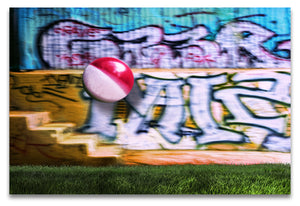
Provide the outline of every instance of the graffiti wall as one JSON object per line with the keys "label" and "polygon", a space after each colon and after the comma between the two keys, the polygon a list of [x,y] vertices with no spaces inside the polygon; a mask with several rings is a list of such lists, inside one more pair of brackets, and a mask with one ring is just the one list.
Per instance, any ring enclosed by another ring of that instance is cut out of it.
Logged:
{"label": "graffiti wall", "polygon": [[135,82],[133,90],[123,101],[112,103],[104,103],[91,98],[83,89],[81,82],[82,74],[76,73],[63,74],[55,73],[11,73],[11,106],[18,110],[48,111],[52,113],[52,118],[59,122],[64,121],[77,123],[77,132],[98,134],[101,139],[120,144],[129,149],[199,149],[260,150],[289,152],[291,147],[290,141],[290,107],[291,103],[290,86],[290,73],[282,71],[259,70],[253,70],[224,72],[220,71],[208,72],[196,69],[196,72],[165,72],[135,73]]}
{"label": "graffiti wall", "polygon": [[112,141],[127,144],[129,148],[160,149],[190,149],[205,148],[210,144],[231,144],[233,148],[246,143],[252,143],[271,150],[290,152],[290,74],[282,72],[259,73],[245,72],[229,74],[223,73],[215,75],[193,74],[185,74],[175,75],[171,78],[164,78],[145,74],[137,75],[135,87],[125,100],[130,111],[122,121],[115,122],[116,103],[107,103],[91,100],[91,112],[87,122],[79,131],[97,133]]}
{"label": "graffiti wall", "polygon": [[[30,72],[10,72],[10,102],[11,110],[49,111],[55,121],[64,121],[76,123],[77,132],[97,134],[101,138],[113,143],[117,143],[128,149],[166,149],[259,150],[285,152],[291,152],[290,129],[291,120],[290,35],[290,8],[284,8],[20,8],[11,10],[11,19],[14,23],[12,37],[18,40],[13,51],[17,51],[13,57],[11,67],[34,70]],[[119,58],[127,63],[134,71],[135,83],[131,92],[124,100],[113,103],[104,103],[91,98],[82,87],[82,71],[91,61],[104,56]]]}
{"label": "graffiti wall", "polygon": [[16,22],[18,26],[14,27],[15,40],[19,41],[16,57],[12,65],[18,64],[19,69],[84,69],[88,63],[100,57],[109,56],[121,59],[133,68],[265,68],[290,68],[290,8],[284,8],[20,8],[11,10],[11,21]]}

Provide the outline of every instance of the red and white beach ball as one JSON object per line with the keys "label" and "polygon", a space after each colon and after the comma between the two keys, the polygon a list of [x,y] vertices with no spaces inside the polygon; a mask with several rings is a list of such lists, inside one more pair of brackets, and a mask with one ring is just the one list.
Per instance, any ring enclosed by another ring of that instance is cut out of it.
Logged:
{"label": "red and white beach ball", "polygon": [[122,61],[118,59],[110,57],[104,57],[96,60],[92,62],[88,65],[84,71],[83,76],[83,84],[85,89],[91,97],[100,101],[107,102],[115,102],[120,100],[127,96],[131,90],[133,86],[134,82],[134,77],[132,72],[128,65]]}

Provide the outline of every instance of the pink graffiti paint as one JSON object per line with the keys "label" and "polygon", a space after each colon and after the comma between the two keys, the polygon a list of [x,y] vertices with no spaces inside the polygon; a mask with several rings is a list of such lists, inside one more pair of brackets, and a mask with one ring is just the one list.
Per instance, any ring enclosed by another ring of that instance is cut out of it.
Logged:
{"label": "pink graffiti paint", "polygon": [[56,55],[56,57],[68,63],[66,64],[71,67],[74,66],[84,66],[88,64],[90,62],[97,59],[98,58],[92,55],[88,52],[86,52],[82,54],[78,53],[75,53],[70,55],[64,54],[60,55]]}
{"label": "pink graffiti paint", "polygon": [[96,60],[89,64],[86,68],[83,74],[83,84],[87,92],[94,98],[100,101],[107,102],[113,102],[118,101],[122,99],[128,95],[132,88],[134,83],[134,79],[133,74],[131,70],[128,65],[127,65],[122,61],[118,59],[110,57],[104,57]]}
{"label": "pink graffiti paint", "polygon": [[102,29],[92,28],[82,28],[74,26],[64,26],[61,28],[58,27],[54,28],[54,33],[62,34],[63,36],[66,35],[77,35],[79,37],[86,37],[90,36],[91,37],[95,37],[97,33],[98,34],[107,30]]}

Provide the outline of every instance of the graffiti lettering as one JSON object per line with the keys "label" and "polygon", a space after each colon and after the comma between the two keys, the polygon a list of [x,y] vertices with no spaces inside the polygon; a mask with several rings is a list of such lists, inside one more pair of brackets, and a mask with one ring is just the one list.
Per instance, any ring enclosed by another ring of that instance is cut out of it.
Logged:
{"label": "graffiti lettering", "polygon": [[50,75],[45,75],[43,79],[39,80],[42,82],[43,82],[44,86],[54,86],[58,89],[65,88],[69,87],[70,85],[74,85],[75,87],[82,88],[82,77],[81,75],[77,76],[68,74],[64,74],[58,75],[48,74]]}
{"label": "graffiti lettering", "polygon": [[93,26],[74,20],[61,20],[45,28],[40,35],[39,42],[39,47],[41,58],[45,64],[51,68],[85,68],[87,64],[97,58],[108,56],[119,58],[126,62],[130,67],[141,68],[197,68],[201,67],[208,68],[212,67],[227,68],[246,68],[290,68],[290,56],[278,56],[278,51],[285,51],[290,53],[290,40],[280,41],[272,51],[265,48],[263,44],[276,35],[274,32],[250,21],[235,20],[224,25],[220,28],[214,40],[209,40],[205,38],[210,35],[209,29],[204,25],[198,25],[176,34],[166,34],[161,26],[153,25],[145,26],[130,31],[118,32],[114,31],[110,28],[100,28]]}
{"label": "graffiti lettering", "polygon": [[[142,142],[143,134],[151,135],[152,131],[159,135],[161,139],[152,140],[152,145],[147,147],[146,139],[138,149],[167,148],[183,144],[185,137],[191,137],[190,143],[194,141],[188,149],[194,149],[198,146],[221,142],[226,142],[234,144],[251,142],[251,129],[248,133],[246,128],[261,128],[265,131],[265,140],[261,146],[272,150],[289,151],[288,143],[289,139],[286,129],[287,115],[279,112],[274,105],[280,105],[290,108],[290,98],[289,89],[290,75],[286,73],[274,72],[261,74],[247,73],[232,74],[223,73],[218,75],[188,75],[184,78],[175,77],[167,79],[141,74],[135,76],[136,82],[133,89],[125,100],[131,109],[123,128],[126,134],[121,135],[123,144],[132,143],[131,139]],[[112,141],[119,141],[120,136],[114,118],[116,103],[104,103],[91,99],[91,115],[87,120],[87,124],[81,128],[81,132],[96,132]],[[154,117],[153,112],[158,105],[162,109],[158,116]],[[184,96],[183,87],[189,87],[189,94],[187,100]],[[190,127],[185,124],[188,118],[192,119],[194,126]],[[139,85],[139,80],[143,80],[144,90]],[[278,142],[276,147],[271,142]],[[153,141],[157,144],[153,148]],[[280,147],[281,142],[285,145]]]}
{"label": "graffiti lettering", "polygon": [[275,33],[258,25],[251,22],[245,21],[239,21],[230,23],[224,26],[217,35],[216,40],[220,45],[222,49],[222,52],[226,51],[226,55],[224,55],[227,63],[223,66],[230,67],[252,67],[265,68],[266,66],[271,68],[275,67],[279,67],[283,68],[289,67],[289,61],[283,58],[279,58],[266,51],[262,44],[269,39],[276,35]]}
{"label": "graffiti lettering", "polygon": [[58,33],[64,35],[72,35],[77,34],[74,36],[83,37],[93,37],[97,36],[94,34],[98,34],[102,32],[104,30],[100,29],[90,28],[83,29],[78,27],[73,26],[63,26],[62,28],[56,27],[54,29],[54,33]]}
{"label": "graffiti lettering", "polygon": [[[231,120],[227,120],[227,123],[235,123],[244,124],[242,123],[250,124],[258,126],[265,127],[277,133],[283,133],[282,129],[284,128],[285,118],[281,116],[269,117],[260,117],[256,114],[250,113],[245,110],[245,106],[241,100],[242,97],[266,99],[266,100],[274,102],[278,102],[282,104],[290,104],[290,99],[288,91],[289,87],[289,75],[278,73],[268,77],[270,81],[271,78],[274,82],[274,86],[272,86],[270,90],[266,90],[241,87],[223,88],[215,92],[215,98],[220,99],[231,112],[235,118]],[[249,81],[249,77],[243,75],[237,74],[234,80],[243,81]],[[255,78],[257,80],[262,80],[265,78],[261,76],[251,76],[251,78]]]}
{"label": "graffiti lettering", "polygon": [[75,98],[69,97],[64,89],[68,88],[70,85],[74,85],[76,87],[82,88],[81,76],[67,75],[55,75],[49,74],[51,75],[45,75],[41,81],[46,83],[39,85],[28,85],[20,82],[20,81],[15,75],[10,75],[11,84],[10,86],[13,91],[18,91],[25,96],[25,100],[29,102],[40,103],[42,102],[54,104],[59,109],[65,108],[57,101],[52,101],[53,97],[57,97],[61,100],[66,100],[72,102],[79,102]]}
{"label": "graffiti lettering", "polygon": [[75,66],[79,66],[86,65],[91,62],[97,59],[95,56],[91,56],[89,52],[87,52],[83,54],[78,53],[74,54],[71,54],[71,56],[65,55],[57,55],[55,56],[61,59],[61,60],[65,60],[70,67]]}
{"label": "graffiti lettering", "polygon": [[[206,76],[205,78],[196,76],[188,78],[187,82],[191,85],[190,104],[190,109],[192,118],[194,119],[197,125],[201,130],[203,134],[196,136],[198,144],[208,143],[221,141],[238,142],[244,142],[246,141],[245,137],[241,134],[235,133],[219,126],[213,119],[211,113],[210,104],[212,100],[212,96],[209,95],[213,92],[213,85],[223,84],[226,83],[226,75],[222,75],[218,76],[214,76],[207,78]],[[222,136],[222,138],[219,137]]]}

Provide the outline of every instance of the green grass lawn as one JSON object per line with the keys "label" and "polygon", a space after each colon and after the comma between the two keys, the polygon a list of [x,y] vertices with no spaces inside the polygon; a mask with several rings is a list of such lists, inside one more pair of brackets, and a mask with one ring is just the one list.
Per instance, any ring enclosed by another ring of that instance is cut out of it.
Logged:
{"label": "green grass lawn", "polygon": [[263,165],[244,165],[240,166],[226,165],[185,165],[163,166],[125,166],[91,167],[69,166],[59,167],[31,166],[10,166],[10,194],[290,194],[290,165],[286,164],[265,164]]}

